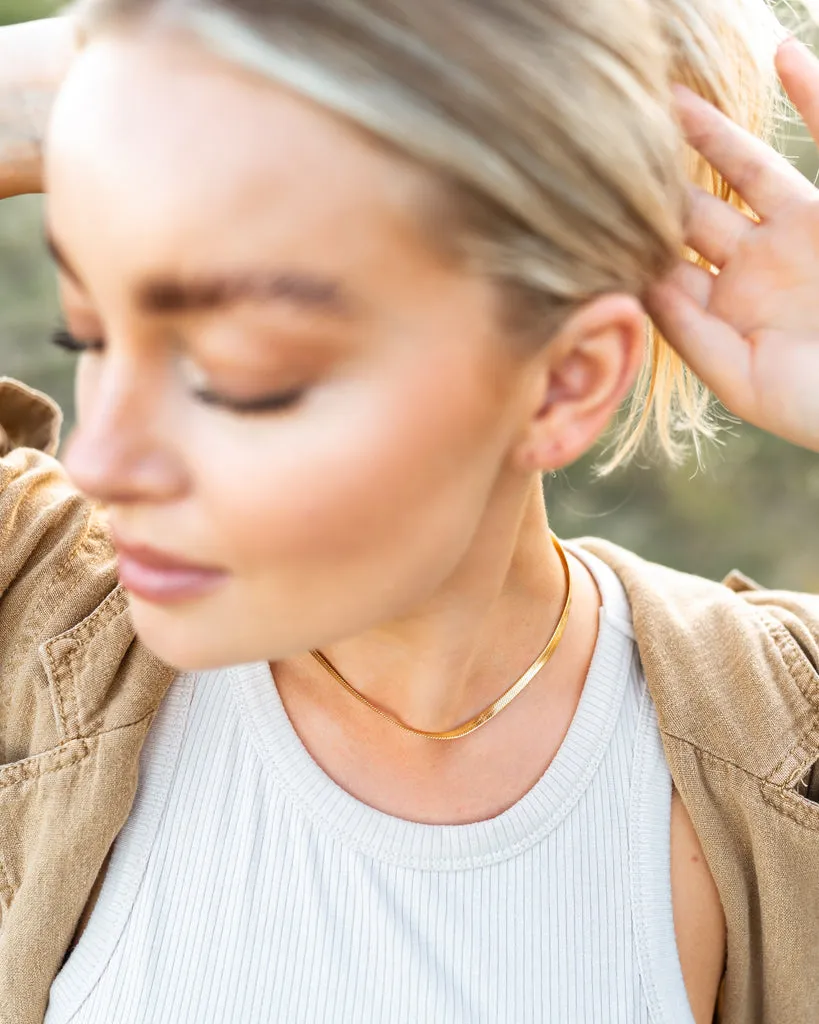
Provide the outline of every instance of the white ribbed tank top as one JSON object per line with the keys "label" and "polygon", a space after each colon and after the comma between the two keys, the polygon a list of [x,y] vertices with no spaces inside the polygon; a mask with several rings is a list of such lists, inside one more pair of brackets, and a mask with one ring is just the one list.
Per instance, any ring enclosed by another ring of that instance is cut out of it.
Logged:
{"label": "white ribbed tank top", "polygon": [[85,932],[52,985],[46,1024],[461,1024],[528,1024],[693,1024],[675,941],[670,882],[670,779],[651,699],[637,657],[626,596],[615,574],[597,559],[568,545],[593,570],[603,595],[598,641],[576,714],[555,758],[537,784],[515,805],[491,821],[457,826],[424,825],[391,817],[356,800],[332,781],[310,757],[288,720],[266,663],[177,676],[163,701],[143,749],[138,793],[129,818],[115,843],[107,875]]}

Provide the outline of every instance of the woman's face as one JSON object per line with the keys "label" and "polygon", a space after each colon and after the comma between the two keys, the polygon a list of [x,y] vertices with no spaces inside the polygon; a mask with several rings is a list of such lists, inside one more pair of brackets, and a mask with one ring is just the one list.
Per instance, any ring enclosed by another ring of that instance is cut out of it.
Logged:
{"label": "woman's face", "polygon": [[510,460],[522,423],[526,376],[520,356],[500,336],[492,288],[437,254],[420,221],[426,179],[350,126],[282,89],[240,72],[183,40],[133,35],[96,40],[78,60],[57,103],[48,145],[48,225],[61,267],[60,284],[67,325],[74,336],[100,350],[81,355],[78,376],[78,425],[64,459],[77,485],[107,506],[115,536],[125,546],[150,546],[176,558],[222,570],[205,593],[164,601],[131,592],[134,623],[149,647],[180,668],[284,657],[405,616],[439,590],[464,558],[494,504],[525,480]]}

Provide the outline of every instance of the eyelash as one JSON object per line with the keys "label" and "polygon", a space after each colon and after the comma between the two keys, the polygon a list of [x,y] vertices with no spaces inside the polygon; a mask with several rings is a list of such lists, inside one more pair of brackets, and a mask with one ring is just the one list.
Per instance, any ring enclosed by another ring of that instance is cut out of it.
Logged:
{"label": "eyelash", "polygon": [[64,328],[58,328],[54,333],[52,337],[52,342],[57,346],[75,354],[80,354],[90,352],[100,352],[103,348],[103,343],[101,340],[87,341],[81,341]]}
{"label": "eyelash", "polygon": [[[268,412],[282,412],[290,409],[299,403],[304,396],[305,391],[295,389],[290,391],[245,401],[239,401],[227,398],[210,389],[196,389],[192,395],[202,404],[227,410],[234,413],[250,415]],[[82,341],[63,328],[59,328],[53,334],[52,341],[56,346],[74,354],[99,353],[104,350],[104,342],[100,340]]]}

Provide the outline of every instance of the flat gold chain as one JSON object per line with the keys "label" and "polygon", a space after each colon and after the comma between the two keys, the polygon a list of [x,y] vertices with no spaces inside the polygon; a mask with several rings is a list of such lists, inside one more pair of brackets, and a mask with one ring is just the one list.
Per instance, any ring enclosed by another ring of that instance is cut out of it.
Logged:
{"label": "flat gold chain", "polygon": [[572,598],[572,582],[570,569],[564,549],[556,536],[552,533],[552,540],[562,562],[566,581],[566,597],[559,621],[550,639],[535,661],[518,680],[480,714],[454,729],[442,732],[425,731],[411,727],[396,717],[374,704],[348,682],[329,660],[316,649],[310,653],[322,666],[351,696],[406,733],[437,741],[455,740],[469,735],[489,722],[512,702],[529,684],[551,658],[563,635],[568,621]]}

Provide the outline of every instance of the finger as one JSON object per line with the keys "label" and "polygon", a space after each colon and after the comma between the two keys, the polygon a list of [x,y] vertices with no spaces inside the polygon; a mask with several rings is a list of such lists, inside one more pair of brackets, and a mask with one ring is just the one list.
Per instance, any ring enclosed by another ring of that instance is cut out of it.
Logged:
{"label": "finger", "polygon": [[646,308],[663,335],[693,371],[730,410],[740,415],[742,410],[743,382],[750,378],[749,347],[742,337],[732,326],[706,311],[715,278],[709,272],[688,263],[682,263],[672,274],[653,287],[646,300]]}
{"label": "finger", "polygon": [[786,159],[761,140],[732,121],[706,101],[683,86],[675,86],[678,113],[689,142],[715,169],[719,171],[755,212],[762,217],[769,217],[795,201],[815,198],[816,190]]}
{"label": "finger", "polygon": [[814,140],[819,144],[819,61],[804,44],[795,39],[789,39],[780,46],[776,56],[776,67],[781,80],[787,94],[804,121]]}
{"label": "finger", "polygon": [[721,268],[736,252],[740,244],[756,226],[754,221],[731,205],[701,189],[692,187],[690,191],[690,203],[686,229],[686,243],[713,265]]}

